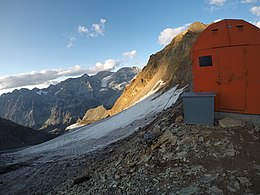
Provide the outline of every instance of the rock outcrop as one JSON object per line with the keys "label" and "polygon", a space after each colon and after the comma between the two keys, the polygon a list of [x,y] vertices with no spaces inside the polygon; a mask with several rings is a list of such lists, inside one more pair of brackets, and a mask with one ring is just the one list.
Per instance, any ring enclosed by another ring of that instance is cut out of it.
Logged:
{"label": "rock outcrop", "polygon": [[104,71],[92,76],[85,74],[78,78],[71,78],[61,82],[56,85],[52,85],[45,89],[38,89],[36,88],[32,90],[25,89],[17,90],[11,93],[4,94],[0,96],[0,117],[2,117],[13,121],[19,124],[37,129],[43,129],[52,130],[56,128],[63,129],[72,123],[76,122],[77,119],[83,117],[86,111],[97,106],[102,105],[107,109],[111,108],[116,100],[121,94],[126,85],[138,74],[140,70],[137,67],[129,68],[122,68],[116,72]]}
{"label": "rock outcrop", "polygon": [[98,107],[93,109],[89,109],[84,116],[82,120],[78,121],[78,123],[82,124],[86,124],[86,125],[94,122],[105,118],[109,116],[110,116],[110,114],[108,110],[103,107],[105,106],[98,106]]}

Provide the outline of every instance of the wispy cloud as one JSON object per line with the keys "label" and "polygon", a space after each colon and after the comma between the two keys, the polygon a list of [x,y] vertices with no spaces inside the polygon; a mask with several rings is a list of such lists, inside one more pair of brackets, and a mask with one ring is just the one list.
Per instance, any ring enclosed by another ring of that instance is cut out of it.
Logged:
{"label": "wispy cloud", "polygon": [[78,32],[81,33],[89,33],[89,31],[87,27],[79,25],[78,28]]}
{"label": "wispy cloud", "polygon": [[4,90],[18,88],[26,86],[32,86],[43,85],[45,86],[51,83],[55,80],[63,77],[67,77],[78,76],[86,73],[89,74],[95,74],[101,71],[113,70],[116,66],[119,66],[121,62],[117,60],[109,59],[102,62],[104,63],[99,62],[95,64],[95,66],[88,68],[84,68],[78,65],[76,65],[70,68],[66,69],[61,69],[43,70],[39,72],[32,72],[20,74],[12,76],[8,76],[0,77],[0,92]]}
{"label": "wispy cloud", "polygon": [[92,32],[90,34],[91,36],[95,36],[104,35],[105,28],[105,24],[106,20],[104,19],[100,19],[100,22],[96,24],[92,24]]}
{"label": "wispy cloud", "polygon": [[254,14],[259,17],[260,17],[260,6],[255,6],[251,8],[250,7],[250,12]]}
{"label": "wispy cloud", "polygon": [[131,50],[133,51],[125,52],[124,51],[123,56],[127,57],[131,59],[132,59],[137,55],[137,51],[135,50]]}
{"label": "wispy cloud", "polygon": [[78,33],[81,34],[86,34],[88,36],[92,37],[96,37],[101,35],[104,36],[105,29],[105,25],[106,21],[105,19],[100,19],[100,22],[99,23],[95,23],[91,25],[91,28],[87,28],[89,27],[79,25],[78,28]]}
{"label": "wispy cloud", "polygon": [[227,0],[206,0],[207,5],[208,6],[204,9],[209,11],[212,12],[219,9],[224,8],[226,8],[232,4],[233,9],[236,8],[235,2],[227,2]]}
{"label": "wispy cloud", "polygon": [[241,3],[247,3],[248,4],[260,2],[260,0],[241,0]]}
{"label": "wispy cloud", "polygon": [[104,36],[105,31],[105,27],[106,19],[102,19],[102,17],[98,23],[94,23],[89,27],[82,25],[78,25],[77,31],[74,35],[70,37],[70,39],[67,45],[67,48],[69,48],[73,47],[75,42],[76,42],[78,36],[81,35],[87,35],[87,37],[93,37]]}
{"label": "wispy cloud", "polygon": [[184,24],[186,25],[175,28],[167,28],[160,32],[160,34],[158,38],[158,43],[161,45],[166,45],[170,43],[173,38],[181,32],[188,28],[188,26],[191,24]]}
{"label": "wispy cloud", "polygon": [[68,48],[69,48],[73,47],[74,43],[76,40],[75,35],[73,35],[70,39],[68,44],[67,47]]}
{"label": "wispy cloud", "polygon": [[208,0],[208,4],[210,5],[219,6],[223,6],[226,2],[226,0]]}

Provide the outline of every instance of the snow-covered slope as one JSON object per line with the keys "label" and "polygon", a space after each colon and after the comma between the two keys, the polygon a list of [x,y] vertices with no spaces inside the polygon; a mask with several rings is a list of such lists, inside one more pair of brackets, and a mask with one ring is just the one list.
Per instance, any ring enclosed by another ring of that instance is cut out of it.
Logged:
{"label": "snow-covered slope", "polygon": [[139,128],[144,126],[148,123],[151,122],[155,114],[160,112],[164,109],[170,106],[175,103],[181,93],[182,93],[183,89],[175,89],[178,87],[175,87],[162,94],[155,93],[131,107],[125,110],[118,114],[90,125],[82,127],[72,132],[67,133],[47,142],[34,146],[28,148],[20,151],[16,154],[28,156],[26,155],[33,154],[48,153],[48,157],[55,155],[61,155],[65,157],[70,157],[74,155],[83,154],[96,149],[104,146],[115,141],[123,138],[131,134]]}

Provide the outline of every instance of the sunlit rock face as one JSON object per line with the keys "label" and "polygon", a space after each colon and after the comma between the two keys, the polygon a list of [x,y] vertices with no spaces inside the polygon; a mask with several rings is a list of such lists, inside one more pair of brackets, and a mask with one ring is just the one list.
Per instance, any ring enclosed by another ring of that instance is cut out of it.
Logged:
{"label": "sunlit rock face", "polygon": [[[170,44],[160,51],[155,54],[151,55],[149,60],[147,64],[142,71],[131,83],[124,91],[111,110],[111,114],[115,114],[129,107],[134,104],[142,98],[152,90],[156,88],[165,88],[174,86],[178,84],[182,86],[190,83],[192,79],[191,64],[191,59],[190,55],[192,46],[195,41],[197,37],[207,26],[207,25],[198,22],[194,22],[196,23],[191,24],[189,28],[175,37]],[[164,85],[156,86],[160,80]]]}

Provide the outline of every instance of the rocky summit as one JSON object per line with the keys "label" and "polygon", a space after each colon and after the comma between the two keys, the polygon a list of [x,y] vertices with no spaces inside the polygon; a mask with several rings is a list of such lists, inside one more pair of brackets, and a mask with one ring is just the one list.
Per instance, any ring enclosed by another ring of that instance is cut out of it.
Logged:
{"label": "rocky summit", "polygon": [[121,94],[126,85],[141,71],[137,67],[130,68],[121,68],[116,72],[104,71],[92,76],[85,74],[78,78],[70,78],[56,85],[52,85],[45,89],[38,89],[36,88],[32,90],[25,89],[17,90],[11,93],[4,94],[0,96],[0,117],[2,117],[13,121],[19,124],[37,129],[57,130],[59,131],[83,116],[88,109],[102,105],[107,108],[111,108],[116,100]]}

